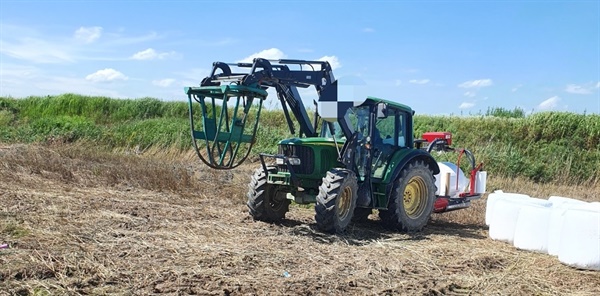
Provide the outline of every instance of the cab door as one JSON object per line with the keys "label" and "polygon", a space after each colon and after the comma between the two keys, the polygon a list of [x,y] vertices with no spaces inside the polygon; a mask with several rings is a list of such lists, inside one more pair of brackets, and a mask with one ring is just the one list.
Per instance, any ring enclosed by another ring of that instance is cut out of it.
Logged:
{"label": "cab door", "polygon": [[383,114],[378,114],[374,124],[372,140],[373,159],[371,173],[372,171],[372,178],[376,180],[381,180],[385,173],[389,160],[395,151],[399,149],[406,148],[406,133],[405,129],[407,125],[405,121],[407,117],[403,111],[391,108],[387,108]]}

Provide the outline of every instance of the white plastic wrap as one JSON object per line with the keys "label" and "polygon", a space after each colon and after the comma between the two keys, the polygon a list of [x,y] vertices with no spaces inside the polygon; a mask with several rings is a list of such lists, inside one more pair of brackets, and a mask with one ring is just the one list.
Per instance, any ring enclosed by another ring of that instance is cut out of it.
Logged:
{"label": "white plastic wrap", "polygon": [[487,172],[485,171],[478,171],[476,176],[475,193],[480,194],[482,194],[486,192],[487,182]]}
{"label": "white plastic wrap", "polygon": [[587,204],[587,202],[580,200],[572,198],[567,197],[555,196],[550,196],[548,199],[549,201],[553,203],[553,207],[560,206],[564,204],[578,204],[582,205],[583,204]]}
{"label": "white plastic wrap", "polygon": [[542,199],[532,198],[522,199],[524,198],[499,198],[493,207],[489,230],[489,236],[493,239],[513,243],[517,222],[521,208],[529,205],[549,207],[551,206],[551,202]]}
{"label": "white plastic wrap", "polygon": [[548,254],[555,256],[558,256],[562,234],[562,230],[564,219],[564,215],[566,211],[571,208],[584,206],[589,203],[579,200],[570,198],[563,197],[553,196],[548,199],[553,203],[548,224],[548,229],[547,233],[548,237]]}
{"label": "white plastic wrap", "polygon": [[[437,162],[440,169],[440,173],[434,176],[437,188],[436,195],[447,195],[453,198],[457,198],[459,193],[465,192],[469,184],[469,179],[465,175],[463,171],[454,164],[449,162]],[[447,183],[448,185],[449,192],[445,192]],[[449,182],[447,182],[447,176],[448,173],[450,175]],[[456,183],[458,178],[458,184]]]}
{"label": "white plastic wrap", "polygon": [[560,246],[558,254],[558,259],[563,263],[578,268],[596,270],[600,270],[600,203],[596,202],[581,206],[579,206],[567,209],[564,214],[563,224],[560,241]]}
{"label": "white plastic wrap", "polygon": [[486,210],[485,223],[489,226],[492,219],[494,206],[498,200],[503,199],[515,199],[519,200],[524,199],[528,199],[531,197],[523,194],[509,193],[505,193],[500,190],[495,191],[495,192],[488,195],[486,205]]}
{"label": "white plastic wrap", "polygon": [[521,206],[516,224],[513,245],[520,249],[538,252],[547,253],[548,249],[548,225],[552,208],[548,205],[533,204],[525,204]]}

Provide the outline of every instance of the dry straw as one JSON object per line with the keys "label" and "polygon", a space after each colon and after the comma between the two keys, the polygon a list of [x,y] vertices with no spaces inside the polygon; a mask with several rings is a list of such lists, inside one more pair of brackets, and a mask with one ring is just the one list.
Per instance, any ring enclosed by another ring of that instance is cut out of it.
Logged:
{"label": "dry straw", "polygon": [[[326,235],[315,230],[312,208],[293,206],[284,223],[274,224],[255,222],[248,216],[244,200],[248,179],[256,163],[229,172],[205,170],[192,155],[183,155],[170,151],[104,152],[83,146],[30,146],[16,145],[0,147],[0,243],[10,243],[10,249],[0,249],[0,294],[37,295],[61,294],[170,295],[371,295],[597,295],[600,291],[600,275],[596,272],[581,271],[562,265],[555,257],[516,250],[510,245],[490,240],[483,222],[485,200],[475,201],[472,208],[434,217],[423,233],[405,234],[383,230],[373,214],[369,223],[352,226],[344,236]],[[562,194],[598,201],[599,188],[543,186],[520,180],[498,179],[490,176],[489,188],[520,192],[543,197],[552,194]]]}

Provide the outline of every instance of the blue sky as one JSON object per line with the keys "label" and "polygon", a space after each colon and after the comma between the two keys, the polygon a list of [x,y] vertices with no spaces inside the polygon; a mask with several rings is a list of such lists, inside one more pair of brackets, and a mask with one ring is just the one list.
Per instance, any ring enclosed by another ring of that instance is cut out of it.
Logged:
{"label": "blue sky", "polygon": [[[490,107],[520,108],[535,112],[547,110],[600,113],[600,1],[265,1],[66,1],[20,1],[0,0],[0,95],[17,97],[58,94],[67,92],[123,98],[153,97],[165,100],[186,100],[183,86],[195,86],[207,75],[214,61],[236,62],[256,56],[267,58],[322,59],[330,61],[341,84],[361,84],[360,89],[368,94],[407,104],[421,114],[475,114]],[[313,90],[301,91],[306,102],[317,97]],[[274,97],[267,105],[276,106]]]}

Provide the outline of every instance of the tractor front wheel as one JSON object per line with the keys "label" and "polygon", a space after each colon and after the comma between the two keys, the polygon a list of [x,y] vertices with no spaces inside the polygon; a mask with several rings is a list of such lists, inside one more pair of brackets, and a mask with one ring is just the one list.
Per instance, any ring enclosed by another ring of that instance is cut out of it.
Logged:
{"label": "tractor front wheel", "polygon": [[420,231],[427,223],[431,215],[436,197],[435,196],[436,189],[433,174],[429,167],[421,161],[416,161],[407,165],[401,172],[399,177],[394,183],[387,210],[380,210],[379,215],[384,225],[390,228],[396,229],[408,232]]}
{"label": "tractor front wheel", "polygon": [[345,169],[339,169],[335,168],[327,172],[319,189],[319,194],[317,195],[315,209],[315,218],[318,228],[324,232],[335,233],[343,233],[351,221],[356,205],[358,187],[356,175],[353,171]]}
{"label": "tractor front wheel", "polygon": [[[249,184],[249,190],[247,194],[248,199],[247,204],[251,216],[256,220],[267,222],[274,222],[282,220],[287,212],[289,211],[290,200],[286,199],[286,193],[278,190],[275,185],[267,183],[267,176],[262,168],[258,168],[254,173]],[[267,167],[268,173],[276,173],[276,167]]]}

